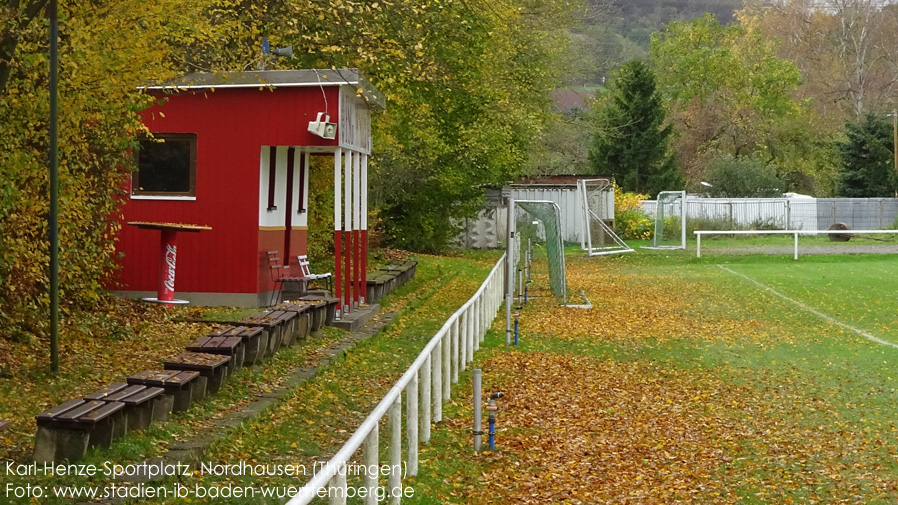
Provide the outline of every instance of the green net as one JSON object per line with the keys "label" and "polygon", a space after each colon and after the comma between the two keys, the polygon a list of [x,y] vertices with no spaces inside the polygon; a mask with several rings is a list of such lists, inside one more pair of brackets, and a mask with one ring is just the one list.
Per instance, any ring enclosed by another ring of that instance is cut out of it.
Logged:
{"label": "green net", "polygon": [[515,262],[520,267],[523,259],[527,257],[533,258],[533,250],[544,248],[548,265],[551,290],[557,301],[562,304],[566,304],[568,298],[565,271],[564,244],[562,236],[560,209],[553,201],[515,201]]}

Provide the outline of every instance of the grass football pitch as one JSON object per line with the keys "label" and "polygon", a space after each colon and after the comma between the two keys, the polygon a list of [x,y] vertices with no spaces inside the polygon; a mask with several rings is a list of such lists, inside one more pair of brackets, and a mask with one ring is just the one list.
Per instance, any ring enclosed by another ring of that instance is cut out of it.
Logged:
{"label": "grass football pitch", "polygon": [[[894,256],[808,256],[797,261],[779,256],[718,256],[697,260],[688,252],[644,253],[589,259],[569,252],[567,263],[569,288],[584,291],[595,308],[589,310],[551,306],[549,297],[534,299],[521,313],[521,345],[514,350],[504,347],[504,321],[498,320],[476,365],[484,371],[484,390],[503,390],[496,451],[473,457],[470,447],[470,405],[460,399],[449,408],[449,421],[436,428],[416,485],[416,503],[895,503],[898,499],[898,395],[894,389],[898,372],[898,299],[895,295],[898,261]],[[541,279],[538,263],[534,285],[537,296]]]}

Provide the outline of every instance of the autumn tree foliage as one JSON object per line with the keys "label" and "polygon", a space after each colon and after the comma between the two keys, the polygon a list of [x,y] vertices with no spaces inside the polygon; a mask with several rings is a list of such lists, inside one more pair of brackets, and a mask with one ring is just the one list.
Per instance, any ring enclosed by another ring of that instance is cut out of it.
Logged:
{"label": "autumn tree foliage", "polygon": [[[262,2],[255,0],[94,0],[60,3],[61,286],[64,315],[99,304],[104,283],[114,272],[114,217],[122,202],[122,184],[130,174],[135,134],[143,130],[138,113],[151,103],[138,87],[150,81],[163,81],[188,72],[253,69],[260,63],[260,39],[267,35],[275,46],[294,45],[295,60],[270,62],[270,68],[358,67],[388,96],[389,110],[374,118],[375,150],[371,166],[372,197],[393,244],[420,250],[437,250],[452,237],[451,219],[471,212],[479,204],[480,185],[500,183],[520,170],[532,141],[548,116],[548,93],[559,73],[556,57],[565,45],[560,30],[572,22],[579,1],[427,0],[360,1],[356,0]],[[0,225],[0,326],[24,337],[43,333],[47,301],[47,198],[48,34],[43,18],[46,0],[8,1],[0,9]]]}
{"label": "autumn tree foliage", "polygon": [[660,95],[656,89],[654,74],[647,64],[640,60],[632,60],[614,73],[607,92],[596,104],[595,133],[589,159],[594,174],[612,175],[623,190],[654,195],[662,191],[682,188],[683,179],[669,148],[673,128],[666,122],[666,113]]}
{"label": "autumn tree foliage", "polygon": [[[60,153],[60,280],[63,315],[72,315],[72,311],[93,309],[100,301],[105,281],[114,270],[113,223],[110,219],[121,202],[121,189],[132,163],[129,153],[135,134],[143,129],[137,114],[150,102],[137,88],[150,77],[165,78],[179,73],[180,46],[206,36],[199,6],[175,0],[140,1],[136,0],[96,1],[60,3],[60,55],[59,138]],[[0,325],[5,334],[28,339],[43,332],[48,300],[48,128],[49,112],[47,27],[43,20],[46,1],[10,2],[0,8],[0,175]]]}
{"label": "autumn tree foliage", "polygon": [[817,186],[826,187],[832,180],[832,147],[835,133],[819,122],[809,102],[795,95],[802,80],[801,74],[794,63],[777,56],[778,40],[770,37],[748,18],[742,18],[740,24],[724,26],[710,15],[687,22],[674,22],[653,36],[651,53],[659,84],[670,107],[677,132],[676,149],[679,160],[693,185],[700,181],[711,162],[724,154],[734,157],[757,156],[774,167],[779,178],[791,184],[787,190],[813,191]]}

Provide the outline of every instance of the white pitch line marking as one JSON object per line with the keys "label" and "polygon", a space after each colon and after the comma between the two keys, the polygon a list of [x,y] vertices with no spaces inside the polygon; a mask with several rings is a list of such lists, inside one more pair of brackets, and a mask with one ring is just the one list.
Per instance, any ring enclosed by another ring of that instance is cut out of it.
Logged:
{"label": "white pitch line marking", "polygon": [[807,305],[802,302],[789,297],[745,275],[730,269],[722,265],[716,265],[720,268],[732,274],[743,278],[763,289],[768,291],[781,298],[796,305],[809,312],[827,321],[852,331],[872,341],[880,344],[898,348],[898,344],[881,339],[865,331],[837,320],[824,313],[817,310]]}

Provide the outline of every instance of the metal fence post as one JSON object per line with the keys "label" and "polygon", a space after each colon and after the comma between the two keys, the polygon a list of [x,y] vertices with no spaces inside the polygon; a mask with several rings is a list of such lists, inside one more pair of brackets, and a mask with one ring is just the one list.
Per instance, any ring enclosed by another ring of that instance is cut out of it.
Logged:
{"label": "metal fence post", "polygon": [[441,348],[442,383],[442,401],[449,401],[451,396],[451,353],[450,349],[451,345],[451,328],[455,325],[450,325],[450,330],[443,338],[441,342],[442,350]]}
{"label": "metal fence post", "polygon": [[481,338],[482,328],[482,298],[477,298],[473,304],[475,317],[474,321],[475,325],[474,340],[474,344],[473,348],[475,352],[479,350]]}
{"label": "metal fence post", "polygon": [[346,505],[347,489],[346,467],[341,470],[338,470],[337,474],[330,480],[328,493],[330,505]]}
{"label": "metal fence post", "polygon": [[[459,370],[462,371],[466,370],[467,362],[467,353],[468,329],[468,315],[469,309],[466,309],[461,315],[460,319],[459,334]],[[458,379],[456,375],[456,380]]]}
{"label": "metal fence post", "polygon": [[407,425],[408,453],[407,457],[408,461],[408,476],[416,476],[418,468],[418,403],[418,374],[416,373],[409,383],[406,390],[407,416]]}
{"label": "metal fence post", "polygon": [[450,344],[451,348],[450,353],[451,379],[451,383],[457,383],[458,379],[460,356],[459,348],[460,340],[459,336],[461,316],[457,316],[451,327],[451,339]]}
{"label": "metal fence post", "polygon": [[443,386],[443,361],[441,356],[442,352],[442,345],[438,345],[434,347],[431,356],[431,364],[433,372],[433,386],[431,399],[433,403],[433,422],[437,423],[442,421],[442,408]]}
{"label": "metal fence post", "polygon": [[[377,505],[378,502],[376,493],[378,485],[379,463],[379,427],[376,425],[366,438],[363,447],[363,453],[365,468],[365,476],[364,481],[367,492],[363,502],[367,505]],[[371,468],[375,469],[372,476]]]}
{"label": "metal fence post", "polygon": [[431,427],[432,413],[431,392],[432,394],[432,360],[429,354],[425,359],[420,374],[422,379],[421,388],[421,403],[420,407],[421,417],[421,422],[420,441],[425,444],[429,444]]}
{"label": "metal fence post", "polygon": [[[396,400],[390,409],[389,417],[391,428],[390,459],[389,463],[391,468],[388,479],[388,484],[391,491],[401,487],[401,434],[402,430],[401,425],[401,394]],[[391,496],[391,504],[398,505],[401,501],[401,496]]]}
{"label": "metal fence post", "polygon": [[482,421],[481,417],[482,413],[481,401],[482,393],[482,373],[481,369],[473,369],[473,422],[474,450],[479,452],[481,448],[482,438]]}

